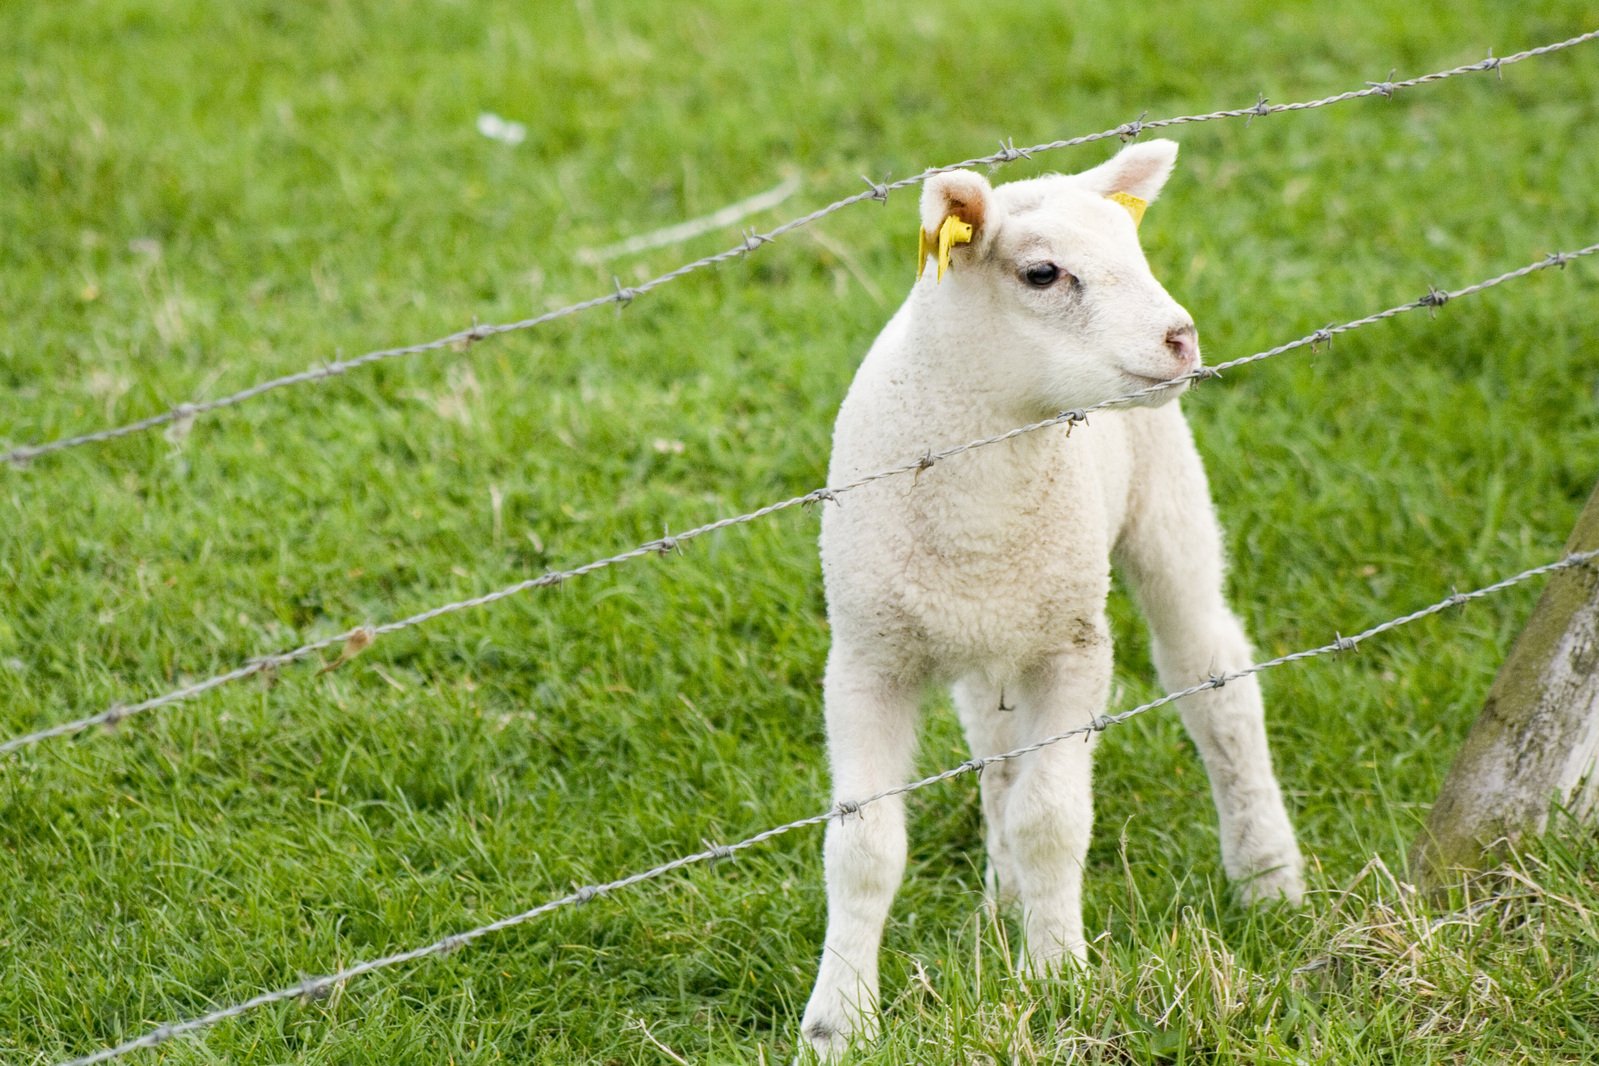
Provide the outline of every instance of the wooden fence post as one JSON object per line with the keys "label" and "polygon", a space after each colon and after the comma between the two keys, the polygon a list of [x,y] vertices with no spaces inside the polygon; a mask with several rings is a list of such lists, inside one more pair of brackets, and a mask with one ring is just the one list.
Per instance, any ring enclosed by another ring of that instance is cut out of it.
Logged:
{"label": "wooden fence post", "polygon": [[[1413,849],[1410,866],[1419,883],[1435,888],[1447,885],[1463,869],[1479,869],[1503,844],[1543,832],[1552,801],[1561,801],[1582,820],[1591,820],[1599,807],[1599,563],[1555,573],[1496,677],[1483,708],[1454,763],[1426,827]],[[1599,550],[1599,490],[1597,486],[1578,520],[1566,551]]]}

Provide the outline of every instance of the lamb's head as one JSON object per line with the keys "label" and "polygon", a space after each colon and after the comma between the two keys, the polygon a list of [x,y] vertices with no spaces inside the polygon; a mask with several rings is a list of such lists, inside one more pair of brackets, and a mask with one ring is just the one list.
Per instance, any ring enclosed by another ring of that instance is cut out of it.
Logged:
{"label": "lamb's head", "polygon": [[[984,389],[1039,412],[1087,406],[1186,374],[1201,365],[1194,321],[1153,276],[1138,241],[1137,226],[1144,205],[1156,198],[1175,162],[1178,145],[1165,139],[1134,144],[1100,166],[1074,175],[1055,175],[994,186],[976,172],[954,171],[934,176],[924,186],[921,214],[923,248],[939,265],[925,271],[913,296],[917,316],[952,343],[940,345],[940,357],[980,360]],[[1183,383],[1153,394],[1141,402],[1162,403],[1184,391]]]}

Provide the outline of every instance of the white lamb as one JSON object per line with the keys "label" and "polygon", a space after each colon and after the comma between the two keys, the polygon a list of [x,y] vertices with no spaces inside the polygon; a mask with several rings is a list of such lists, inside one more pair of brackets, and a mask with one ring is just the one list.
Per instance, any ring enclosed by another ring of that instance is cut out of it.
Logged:
{"label": "white lamb", "polygon": [[[1113,660],[1105,610],[1113,555],[1148,619],[1159,677],[1168,688],[1184,687],[1252,661],[1247,637],[1223,598],[1223,549],[1202,466],[1175,398],[1181,385],[1074,427],[1036,432],[942,461],[914,475],[872,482],[825,509],[821,551],[833,640],[824,684],[834,799],[846,805],[911,778],[920,697],[930,682],[950,683],[973,755],[996,753],[1093,721],[1107,700]],[[942,445],[985,436],[1169,380],[1201,365],[1193,319],[1154,279],[1137,240],[1137,220],[1172,172],[1175,142],[1138,143],[1092,170],[992,186],[975,172],[947,172],[926,182],[921,204],[922,250],[938,259],[871,347],[839,412],[829,478],[837,485]],[[985,768],[981,778],[991,890],[1022,905],[1027,970],[1045,974],[1086,955],[1080,888],[1092,817],[1090,784],[1092,743],[1073,741]],[[829,823],[825,843],[828,925],[818,979],[802,1020],[803,1037],[827,1061],[876,1031],[879,939],[907,859],[903,803],[890,797]],[[1187,698],[1179,708],[1211,778],[1225,868],[1249,900],[1301,899],[1302,862],[1271,766],[1258,687],[1251,677]]]}

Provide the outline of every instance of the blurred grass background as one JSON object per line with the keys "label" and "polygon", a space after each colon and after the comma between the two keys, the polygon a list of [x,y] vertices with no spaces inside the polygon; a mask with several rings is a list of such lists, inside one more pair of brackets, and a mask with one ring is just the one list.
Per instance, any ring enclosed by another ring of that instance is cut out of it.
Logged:
{"label": "blurred grass background", "polygon": [[[1330,5],[751,4],[371,2],[84,2],[0,8],[0,442],[18,445],[130,419],[329,359],[531,314],[647,277],[737,240],[737,229],[595,266],[577,252],[704,214],[798,174],[802,190],[757,227],[931,164],[1158,116],[1307,98],[1507,53],[1595,28],[1581,2],[1467,3],[1416,12],[1373,0]],[[0,763],[0,1055],[46,1063],[251,993],[439,936],[825,805],[818,681],[827,644],[811,514],[793,512],[645,561],[388,638],[336,674],[297,669]],[[0,471],[0,723],[6,736],[171,688],[269,651],[486,590],[822,484],[832,416],[860,357],[911,281],[915,196],[853,210],[641,300],[474,347],[394,361],[201,420],[180,440],[157,432]],[[1522,860],[1529,900],[1511,916],[1450,927],[1411,951],[1347,933],[1409,906],[1401,878],[1371,875],[1374,855],[1396,870],[1536,590],[1529,587],[1387,637],[1357,655],[1266,676],[1278,762],[1319,892],[1304,914],[1252,914],[1227,899],[1204,776],[1174,715],[1147,715],[1104,738],[1087,904],[1099,965],[1090,986],[1023,984],[1003,966],[1006,926],[983,915],[975,786],[963,780],[913,798],[912,870],[891,922],[885,959],[886,1038],[861,1061],[1353,1062],[1590,1061],[1599,1053],[1599,844],[1578,833]],[[1306,646],[1554,556],[1599,471],[1599,283],[1585,262],[1231,375],[1187,399],[1235,557],[1234,599],[1265,655]],[[1197,318],[1212,363],[1597,239],[1599,44],[1488,74],[1305,114],[1180,128],[1180,169],[1142,229],[1155,271]],[[798,834],[743,858],[544,920],[436,962],[360,980],[321,1004],[277,1006],[144,1056],[174,1063],[662,1062],[787,1060],[822,933],[819,840]],[[1118,707],[1155,694],[1138,620],[1117,599]],[[965,757],[951,714],[933,700],[923,751],[928,769]],[[1112,149],[1098,145],[1003,168],[997,179],[1092,165]],[[484,111],[527,125],[517,146],[478,133]]]}

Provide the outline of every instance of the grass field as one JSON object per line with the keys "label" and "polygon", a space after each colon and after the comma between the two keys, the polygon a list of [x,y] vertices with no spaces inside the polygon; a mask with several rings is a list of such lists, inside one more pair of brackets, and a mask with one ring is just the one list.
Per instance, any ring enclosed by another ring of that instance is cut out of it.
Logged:
{"label": "grass field", "polygon": [[[24,444],[134,418],[329,359],[524,316],[643,279],[738,240],[737,228],[594,266],[578,252],[699,216],[797,174],[800,192],[747,224],[769,227],[889,174],[1150,117],[1305,98],[1515,51],[1594,29],[1587,2],[1467,3],[1404,14],[1385,0],[1290,8],[1251,0],[1192,5],[697,4],[84,0],[0,5],[0,445]],[[811,512],[796,510],[648,559],[389,637],[335,673],[303,666],[0,761],[0,1060],[47,1064],[359,959],[399,950],[826,806],[818,682],[827,642]],[[389,362],[195,422],[0,470],[0,738],[162,692],[258,655],[511,583],[823,484],[831,420],[861,354],[911,282],[915,193],[857,208],[635,302],[474,346]],[[913,796],[912,865],[885,946],[886,1035],[859,1062],[1592,1062],[1599,1057],[1599,841],[1571,829],[1517,860],[1507,900],[1442,922],[1404,888],[1403,858],[1536,588],[1527,587],[1264,681],[1280,773],[1312,867],[1313,901],[1302,913],[1249,912],[1227,896],[1204,775],[1174,713],[1152,712],[1104,737],[1087,899],[1095,972],[1084,982],[1023,983],[1007,966],[1008,925],[982,908],[976,786],[966,778]],[[1186,399],[1234,551],[1233,598],[1264,656],[1309,646],[1555,556],[1599,472],[1599,271],[1591,259],[1230,375]],[[1599,239],[1599,43],[1491,73],[1314,112],[1182,128],[1180,169],[1142,228],[1155,271],[1197,318],[1211,363]],[[351,981],[324,1002],[280,1004],[135,1057],[139,1062],[361,1064],[787,1062],[823,929],[819,834],[808,833],[540,920],[434,961]],[[1137,617],[1117,599],[1118,709],[1158,694]],[[930,701],[921,764],[930,771],[966,757],[947,705]],[[1097,145],[1004,168],[1001,178],[1091,165],[1111,149]],[[518,146],[478,134],[483,111],[527,124]]]}

